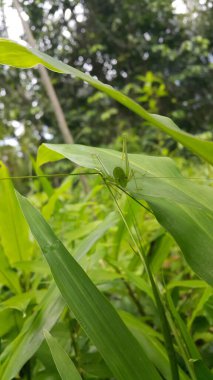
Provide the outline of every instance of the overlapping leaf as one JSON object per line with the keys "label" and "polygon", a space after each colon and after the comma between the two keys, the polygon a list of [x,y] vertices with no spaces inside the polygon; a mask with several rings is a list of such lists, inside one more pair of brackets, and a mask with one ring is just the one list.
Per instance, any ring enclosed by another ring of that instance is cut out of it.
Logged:
{"label": "overlapping leaf", "polygon": [[26,362],[32,357],[39,347],[44,338],[43,333],[43,329],[50,330],[56,322],[64,307],[64,302],[55,284],[52,284],[41,303],[40,307],[35,311],[31,317],[27,319],[18,335],[7,347],[3,352],[0,357],[1,364],[0,369],[0,376],[1,380],[9,380],[14,378],[18,373]]}
{"label": "overlapping leaf", "polygon": [[[132,195],[138,199],[143,199],[147,201],[160,224],[166,228],[171,234],[179,245],[187,262],[198,275],[210,284],[213,285],[213,191],[211,187],[196,184],[195,181],[188,180],[182,176],[172,160],[167,158],[161,158],[143,155],[128,154],[129,162],[134,174],[132,178],[127,185],[127,189]],[[77,164],[89,168],[95,168],[105,176],[113,177],[113,169],[118,166],[124,168],[125,166],[120,153],[112,150],[78,145],[54,144],[44,144],[39,148],[38,161],[40,165],[46,162],[67,158]]]}
{"label": "overlapping leaf", "polygon": [[58,343],[56,339],[50,334],[46,331],[44,332],[46,340],[52,355],[54,361],[59,373],[62,380],[82,380],[82,379],[79,373],[75,367],[73,363],[67,354],[64,350]]}
{"label": "overlapping leaf", "polygon": [[23,260],[28,260],[31,258],[32,248],[32,243],[30,240],[29,228],[24,218],[19,206],[15,193],[12,182],[8,180],[2,180],[2,178],[9,177],[9,173],[7,169],[4,164],[0,160],[0,237],[1,243],[4,249],[4,252],[7,257],[10,264]]}
{"label": "overlapping leaf", "polygon": [[27,221],[33,234],[41,248],[49,264],[56,283],[68,305],[87,334],[91,339],[105,360],[117,380],[139,380],[151,378],[154,380],[161,380],[160,376],[148,358],[139,344],[126,327],[112,306],[98,290],[80,266],[57,238],[47,223],[39,213],[27,200],[19,195],[18,198]]}

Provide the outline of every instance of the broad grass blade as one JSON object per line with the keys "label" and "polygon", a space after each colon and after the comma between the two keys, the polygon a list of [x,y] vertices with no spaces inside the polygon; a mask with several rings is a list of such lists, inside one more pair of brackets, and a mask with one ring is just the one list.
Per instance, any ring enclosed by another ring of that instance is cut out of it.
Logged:
{"label": "broad grass blade", "polygon": [[160,380],[161,377],[136,340],[124,324],[121,319],[112,306],[91,281],[83,270],[55,235],[51,228],[36,209],[23,196],[17,195],[24,214],[32,232],[48,262],[56,283],[68,305],[83,328],[88,336],[94,343],[108,365],[117,380],[146,380],[150,378],[153,380]]}
{"label": "broad grass blade", "polygon": [[[158,333],[153,329],[132,315],[126,312],[121,312],[120,314],[125,323],[138,340],[150,359],[155,365],[159,372],[163,374],[165,380],[172,380],[170,369],[169,361],[167,353],[161,342],[160,344]],[[185,374],[183,370],[179,369],[180,380],[190,380],[190,378]]]}
{"label": "broad grass blade", "polygon": [[43,332],[44,329],[49,330],[54,326],[64,308],[64,302],[55,284],[52,284],[40,305],[30,318],[27,319],[20,332],[16,338],[11,342],[3,352],[0,357],[1,366],[0,371],[0,380],[10,380],[16,377],[22,367],[35,353],[44,339]]}
{"label": "broad grass blade", "polygon": [[[186,180],[181,174],[172,160],[168,158],[162,158],[143,155],[128,154],[130,169],[134,170],[135,176],[127,185],[127,189],[136,199],[143,199],[147,201],[160,224],[172,235],[180,247],[187,262],[195,273],[211,285],[213,284],[213,188],[203,185],[198,185],[194,181]],[[67,158],[79,165],[94,169],[103,170],[98,160],[94,160],[97,154],[111,176],[113,175],[113,169],[118,166],[122,166],[121,154],[113,150],[76,145],[52,144],[44,144],[39,148],[38,157],[38,162],[40,165],[49,161],[54,161],[58,159]]]}
{"label": "broad grass blade", "polygon": [[98,239],[100,239],[107,230],[112,227],[117,223],[118,219],[118,214],[117,216],[115,212],[112,212],[105,218],[97,228],[84,239],[82,241],[75,250],[73,254],[73,255],[78,262],[92,247]]}
{"label": "broad grass blade", "polygon": [[5,165],[0,161],[0,239],[6,256],[10,264],[13,264],[19,261],[25,260],[29,260],[31,258],[32,250],[33,246],[30,240],[30,233],[29,228],[23,215],[21,211],[16,197],[14,188],[11,180],[1,181],[1,178],[9,177],[9,173]]}
{"label": "broad grass blade", "polygon": [[80,375],[71,359],[64,350],[58,343],[56,339],[47,331],[44,332],[45,338],[46,340],[50,350],[57,369],[59,373],[62,380],[82,380],[82,378]]}

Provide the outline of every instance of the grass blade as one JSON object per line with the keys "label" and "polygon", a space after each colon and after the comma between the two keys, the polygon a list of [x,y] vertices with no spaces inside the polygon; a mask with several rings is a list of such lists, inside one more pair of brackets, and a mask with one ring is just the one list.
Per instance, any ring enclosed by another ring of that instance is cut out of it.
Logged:
{"label": "grass blade", "polygon": [[[138,199],[145,199],[149,204],[155,216],[159,222],[166,230],[170,232],[180,247],[187,262],[195,273],[211,285],[213,285],[213,253],[212,249],[213,245],[213,192],[210,186],[199,185],[183,177],[174,163],[171,159],[135,154],[129,154],[128,157],[131,169],[134,171],[136,179],[132,179],[127,185],[127,189],[132,195]],[[121,154],[113,150],[100,148],[89,147],[78,145],[56,144],[44,144],[39,148],[38,157],[39,164],[64,158],[64,157],[78,164],[88,168],[101,170],[103,169],[96,158],[97,155],[111,176],[113,176],[113,169],[118,166],[122,166]]]}
{"label": "grass blade", "polygon": [[50,330],[54,325],[64,308],[64,302],[57,288],[53,285],[49,289],[44,298],[39,308],[35,311],[31,317],[27,319],[20,332],[16,338],[9,344],[0,357],[1,366],[0,373],[0,380],[8,380],[12,379],[16,376],[23,366],[35,353],[44,339],[43,332],[44,329]]}
{"label": "grass blade", "polygon": [[48,331],[44,331],[44,335],[52,355],[54,361],[62,380],[82,380],[81,376],[80,375],[69,356],[67,354],[62,347],[58,344],[57,339],[54,338]]}
{"label": "grass blade", "polygon": [[58,239],[50,227],[37,210],[23,196],[17,195],[24,214],[34,236],[41,248],[50,267],[56,283],[68,305],[83,328],[88,336],[94,343],[108,365],[117,380],[146,380],[150,378],[154,380],[162,379],[148,358],[139,344],[127,328],[112,306],[98,290],[82,269],[63,245]]}
{"label": "grass blade", "polygon": [[[24,260],[28,260],[31,258],[32,248],[32,244],[30,240],[29,228],[25,220],[21,211],[16,197],[15,192],[13,185],[11,181],[7,180],[8,181],[0,181],[0,238],[2,246],[10,264],[13,264],[18,261]],[[4,164],[0,160],[0,179],[9,176],[8,171]]]}

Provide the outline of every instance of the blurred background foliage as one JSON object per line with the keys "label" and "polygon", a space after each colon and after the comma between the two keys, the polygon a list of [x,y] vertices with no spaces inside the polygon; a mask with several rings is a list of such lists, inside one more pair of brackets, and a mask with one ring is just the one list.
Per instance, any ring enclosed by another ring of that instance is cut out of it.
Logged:
{"label": "blurred background foliage", "polygon": [[[213,43],[212,36],[213,2],[206,0],[189,0],[184,2],[164,0],[108,0],[104,1],[94,0],[70,0],[40,1],[23,0],[19,2],[25,12],[24,16],[28,21],[38,47],[42,51],[92,75],[129,95],[151,112],[169,116],[183,129],[193,134],[202,134],[205,139],[206,134],[212,131],[212,93]],[[50,77],[60,101],[67,123],[76,143],[98,146],[111,144],[116,147],[120,147],[120,134],[125,130],[129,132],[129,151],[142,151],[150,153],[176,152],[177,144],[165,135],[153,128],[148,128],[145,122],[103,94],[78,80],[70,77],[49,72]],[[1,68],[0,77],[1,83],[0,102],[1,122],[0,126],[1,150],[3,159],[12,171],[21,174],[29,171],[28,162],[29,154],[35,154],[39,145],[44,141],[63,142],[51,104],[41,83],[38,70],[19,70],[6,68]],[[1,36],[8,37],[7,20],[7,8],[2,0],[1,15]],[[180,3],[185,6],[184,13],[177,13]],[[9,7],[11,1],[5,1]]]}

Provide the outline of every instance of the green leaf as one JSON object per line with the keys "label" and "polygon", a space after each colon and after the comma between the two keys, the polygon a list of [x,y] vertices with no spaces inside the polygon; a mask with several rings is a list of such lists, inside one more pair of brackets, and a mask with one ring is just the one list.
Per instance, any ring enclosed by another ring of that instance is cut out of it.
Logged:
{"label": "green leaf", "polygon": [[28,260],[31,258],[32,250],[32,242],[30,241],[30,237],[29,228],[24,218],[17,200],[13,186],[12,182],[9,180],[1,180],[5,177],[9,177],[8,171],[4,164],[0,160],[0,231],[1,243],[3,247],[5,255],[6,255],[10,264],[23,260]]}
{"label": "green leaf", "polygon": [[98,290],[83,270],[55,235],[48,224],[37,210],[36,211],[25,198],[18,195],[19,202],[33,234],[40,246],[48,262],[57,285],[70,308],[86,333],[96,346],[114,375],[119,380],[139,380],[151,378],[154,380],[161,380],[160,376],[138,343],[126,327],[112,306]]}
{"label": "green leaf", "polygon": [[153,293],[151,288],[149,284],[148,282],[147,284],[147,280],[143,279],[144,278],[138,276],[133,273],[126,270],[123,274],[123,275],[127,281],[129,281],[132,285],[136,286],[136,287],[144,292],[154,301],[155,301]]}
{"label": "green leaf", "polygon": [[113,212],[108,215],[102,222],[99,226],[97,226],[95,230],[91,233],[84,239],[82,241],[75,250],[73,254],[73,255],[78,262],[89,250],[90,250],[97,240],[101,238],[106,231],[110,228],[114,226],[114,225],[118,220],[118,216]]}
{"label": "green leaf", "polygon": [[[8,259],[4,253],[2,248],[0,246],[0,285],[5,285],[14,293],[21,293],[21,286],[20,286],[18,273],[14,271],[14,270],[10,265]],[[0,213],[1,215],[1,211]]]}
{"label": "green leaf", "polygon": [[208,288],[208,285],[204,282],[200,280],[184,280],[180,281],[173,281],[167,285],[168,290],[169,289],[172,289],[176,287],[180,287],[193,289],[202,288]]}
{"label": "green leaf", "polygon": [[27,319],[18,335],[6,348],[3,352],[0,357],[1,366],[0,371],[0,376],[1,380],[9,380],[15,377],[23,366],[35,353],[44,339],[43,332],[44,329],[50,330],[54,325],[64,308],[64,302],[57,288],[53,285],[49,289],[41,303],[32,316]]}
{"label": "green leaf", "polygon": [[166,117],[151,114],[148,112],[140,105],[128,97],[112,87],[103,83],[87,74],[86,74],[51,57],[35,49],[29,49],[7,39],[0,39],[0,63],[21,68],[30,68],[38,64],[42,64],[49,69],[59,73],[70,74],[90,84],[97,89],[105,93],[125,106],[141,117],[148,121],[152,125],[160,129],[188,148],[195,153],[199,155],[207,161],[213,164],[213,143],[211,142],[203,141],[179,129],[172,120]]}
{"label": "green leaf", "polygon": [[178,327],[178,330],[184,342],[188,352],[189,356],[188,360],[196,376],[194,377],[198,380],[213,380],[213,375],[209,369],[208,369],[204,363],[196,346],[190,334],[189,334],[184,322],[180,316],[173,303],[172,298],[169,291],[168,293],[167,291],[166,296],[167,302],[171,313]]}
{"label": "green leaf", "polygon": [[164,232],[155,240],[154,249],[150,258],[150,262],[149,262],[151,270],[153,274],[157,273],[162,267],[162,265],[167,256],[170,254],[172,246],[174,245],[174,242],[170,234]]}
{"label": "green leaf", "polygon": [[38,178],[39,182],[40,182],[43,189],[46,194],[50,197],[53,195],[54,191],[54,190],[48,178],[45,178],[43,171],[38,167],[37,166],[35,161],[33,157],[31,157],[31,160],[33,168],[37,176],[41,176],[39,177]]}
{"label": "green leaf", "polygon": [[7,300],[1,303],[0,304],[0,311],[7,309],[15,309],[20,311],[21,312],[25,312],[29,304],[35,297],[35,293],[33,292],[26,292],[28,293],[24,293],[11,297]]}
{"label": "green leaf", "polygon": [[[125,323],[138,340],[145,351],[147,355],[150,359],[154,363],[156,367],[163,375],[166,380],[172,380],[172,378],[169,367],[170,367],[168,358],[167,353],[164,347],[160,342],[157,335],[158,333],[153,329],[130,314],[122,311],[120,314]],[[189,380],[188,376],[181,370],[179,369],[180,380]]]}
{"label": "green leaf", "polygon": [[48,202],[43,206],[42,213],[44,215],[45,219],[49,219],[53,213],[58,200],[61,194],[62,194],[67,190],[69,189],[71,184],[72,178],[70,177],[68,178],[66,178],[66,180],[62,182],[62,183],[58,188],[54,190],[50,196],[49,194]]}
{"label": "green leaf", "polygon": [[206,303],[211,296],[213,296],[213,290],[211,287],[207,287],[204,291],[197,304],[195,306],[194,304],[194,309],[190,318],[189,317],[187,328],[188,326],[189,332],[191,329],[192,323],[199,313],[202,315],[204,308],[205,303]]}
{"label": "green leaf", "polygon": [[47,331],[44,332],[45,338],[46,340],[52,355],[54,361],[62,380],[82,380],[82,378],[70,358],[64,350],[58,343],[56,339]]}
{"label": "green leaf", "polygon": [[[17,315],[17,311],[15,314],[13,310],[6,309],[8,310],[6,310],[0,311],[0,337],[3,337],[16,327],[17,319],[16,321]],[[1,365],[0,367],[0,375],[1,373]]]}
{"label": "green leaf", "polygon": [[[211,187],[200,185],[183,177],[174,163],[171,159],[136,154],[128,154],[129,163],[134,175],[127,185],[127,189],[132,195],[138,199],[143,199],[147,201],[160,224],[170,232],[180,247],[187,262],[198,276],[213,286],[213,192]],[[44,144],[39,148],[38,155],[38,163],[41,164],[61,158],[67,158],[76,164],[91,168],[104,172],[104,167],[112,178],[114,167],[124,167],[124,163],[119,152],[107,149],[88,147],[79,145],[53,144]]]}

